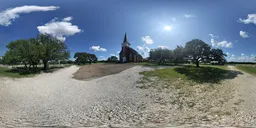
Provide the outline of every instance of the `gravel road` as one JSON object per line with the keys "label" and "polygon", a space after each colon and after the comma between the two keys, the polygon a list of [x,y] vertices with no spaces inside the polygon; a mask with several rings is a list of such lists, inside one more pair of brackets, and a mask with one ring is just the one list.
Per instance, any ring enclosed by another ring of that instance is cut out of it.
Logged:
{"label": "gravel road", "polygon": [[[190,88],[193,93],[191,96],[187,96],[179,91],[174,89],[173,90],[161,91],[153,89],[140,89],[140,77],[139,72],[153,69],[152,68],[139,66],[134,67],[113,75],[110,75],[88,81],[81,81],[73,79],[73,75],[80,67],[73,66],[53,73],[46,74],[42,74],[32,78],[15,79],[5,78],[0,78],[0,127],[10,126],[11,127],[26,127],[67,126],[78,127],[83,126],[88,127],[92,126],[109,127],[120,127],[131,126],[129,127],[144,126],[152,127],[161,126],[175,126],[175,123],[182,122],[177,124],[191,124],[213,126],[256,126],[256,85],[256,77],[246,73],[240,73],[233,79],[226,80],[222,81],[220,86],[213,90],[208,87],[212,85],[196,85]],[[232,70],[238,71],[234,66],[228,67]],[[169,84],[155,81],[155,84]],[[210,91],[204,91],[205,89]]]}
{"label": "gravel road", "polygon": [[32,126],[99,126],[113,124],[117,124],[128,125],[142,123],[143,119],[143,113],[146,105],[151,103],[150,99],[145,97],[149,91],[136,88],[136,82],[140,77],[139,72],[151,69],[149,68],[138,66],[133,67],[118,74],[106,76],[88,81],[80,81],[72,78],[72,74],[76,72],[79,68],[74,66],[49,74],[44,74],[31,78],[18,79],[0,78],[0,126],[25,126],[23,127]]}
{"label": "gravel road", "polygon": [[[243,74],[237,75],[239,76],[232,80],[237,85],[236,88],[236,97],[238,100],[237,104],[240,109],[238,116],[239,120],[240,121],[242,126],[252,126],[256,127],[256,77],[252,75],[245,72],[241,73]],[[243,72],[233,67],[235,66],[229,66],[230,69],[233,70]]]}

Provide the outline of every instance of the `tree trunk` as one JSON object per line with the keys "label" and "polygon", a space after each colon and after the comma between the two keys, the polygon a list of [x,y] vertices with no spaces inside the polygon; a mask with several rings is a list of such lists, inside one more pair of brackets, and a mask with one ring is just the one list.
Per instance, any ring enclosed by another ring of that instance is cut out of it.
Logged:
{"label": "tree trunk", "polygon": [[196,60],[196,67],[199,67],[199,62],[200,61]]}
{"label": "tree trunk", "polygon": [[25,63],[24,62],[25,66],[26,71],[27,69],[27,64]]}
{"label": "tree trunk", "polygon": [[48,67],[48,61],[43,61],[44,69],[45,71],[48,70],[49,65]]}

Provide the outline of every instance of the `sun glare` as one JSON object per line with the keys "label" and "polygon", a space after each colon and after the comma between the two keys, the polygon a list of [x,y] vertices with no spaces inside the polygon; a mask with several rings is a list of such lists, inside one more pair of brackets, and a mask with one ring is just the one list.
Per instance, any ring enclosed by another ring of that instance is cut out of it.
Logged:
{"label": "sun glare", "polygon": [[164,30],[167,30],[168,31],[172,29],[172,27],[170,26],[164,26]]}

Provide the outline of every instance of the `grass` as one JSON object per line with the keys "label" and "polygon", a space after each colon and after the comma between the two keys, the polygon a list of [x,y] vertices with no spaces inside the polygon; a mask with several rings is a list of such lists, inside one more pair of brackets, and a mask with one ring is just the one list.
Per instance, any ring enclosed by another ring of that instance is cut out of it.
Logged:
{"label": "grass", "polygon": [[235,73],[231,73],[226,66],[213,66],[209,65],[205,66],[202,66],[198,68],[194,66],[189,65],[187,66],[179,66],[172,68],[156,69],[152,71],[147,71],[139,73],[145,76],[144,77],[144,78],[153,77],[157,77],[160,79],[165,80],[169,80],[174,81],[178,79],[180,79],[184,81],[189,81],[199,83],[219,83],[221,80],[226,79],[234,78],[236,75],[233,74]]}
{"label": "grass", "polygon": [[16,70],[18,69],[10,69],[6,67],[0,67],[0,77],[9,77],[14,78],[29,77],[33,76],[37,73],[32,73],[21,71]]}
{"label": "grass", "polygon": [[256,75],[256,65],[237,65],[236,68],[238,68],[238,69],[251,74],[254,75]]}
{"label": "grass", "polygon": [[152,71],[148,71],[140,72],[140,74],[141,74],[145,77],[157,77],[164,80],[167,79],[165,80],[181,78],[185,79],[185,76],[184,75],[177,72],[172,68],[165,68],[163,69],[156,69]]}
{"label": "grass", "polygon": [[139,65],[146,66],[175,66],[175,64],[174,63],[170,63],[168,62],[165,64],[160,64],[156,62],[141,62],[143,63],[138,63]]}
{"label": "grass", "polygon": [[[37,74],[41,74],[39,73],[43,72],[43,68],[39,66],[37,69],[31,70],[26,70],[22,67],[16,67],[11,69],[6,67],[0,67],[0,77],[4,77],[17,78],[32,77],[36,75]],[[61,66],[57,65],[50,65],[50,67],[48,71],[46,72],[54,72],[54,71],[59,69],[62,68],[72,66],[70,65],[65,65]]]}

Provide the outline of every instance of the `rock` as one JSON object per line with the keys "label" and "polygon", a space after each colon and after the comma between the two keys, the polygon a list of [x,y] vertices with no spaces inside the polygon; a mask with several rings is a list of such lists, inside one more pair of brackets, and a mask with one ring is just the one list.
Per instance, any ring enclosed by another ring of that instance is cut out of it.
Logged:
{"label": "rock", "polygon": [[188,107],[192,108],[193,106],[194,108],[195,103],[193,102],[189,102],[187,103]]}

